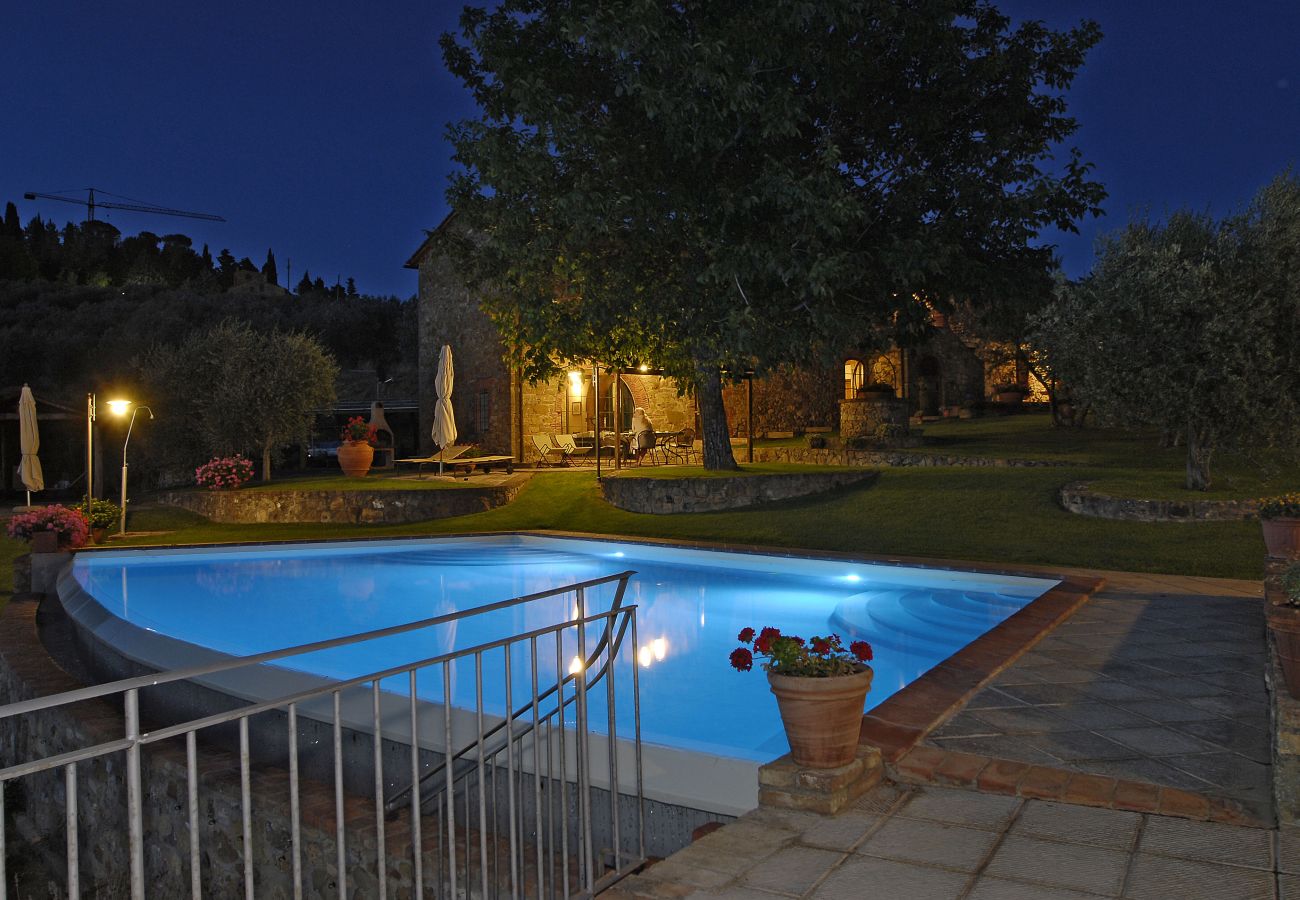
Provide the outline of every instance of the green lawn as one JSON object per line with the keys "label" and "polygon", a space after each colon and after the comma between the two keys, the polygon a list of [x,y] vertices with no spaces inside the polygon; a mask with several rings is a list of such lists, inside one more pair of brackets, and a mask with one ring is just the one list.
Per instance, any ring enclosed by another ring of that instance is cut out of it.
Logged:
{"label": "green lawn", "polygon": [[426,477],[420,478],[409,472],[398,475],[385,472],[372,472],[364,477],[353,478],[344,476],[339,470],[306,473],[301,475],[277,476],[268,482],[251,482],[242,490],[257,491],[299,490],[304,491],[329,490],[367,490],[376,491],[399,490],[433,490],[456,489],[479,486],[470,481],[454,481],[429,478],[428,474],[436,474],[436,466],[426,470]]}
{"label": "green lawn", "polygon": [[[1046,413],[1027,414],[966,420],[944,419],[923,425],[924,444],[909,452],[976,457],[1048,460],[1103,470],[1089,475],[1096,490],[1121,497],[1156,499],[1245,499],[1295,490],[1300,484],[1300,460],[1275,452],[1262,452],[1248,456],[1240,453],[1218,452],[1212,462],[1213,486],[1209,492],[1189,492],[1184,486],[1185,448],[1161,448],[1159,433],[1153,430],[1122,431],[1114,429],[1076,428],[1053,428]],[[806,446],[807,438],[760,441],[757,446]],[[743,447],[736,454],[743,457]]]}
{"label": "green lawn", "polygon": [[[1022,468],[921,467],[885,469],[875,484],[743,511],[655,516],[623,512],[600,499],[592,468],[540,472],[509,506],[469,516],[399,526],[301,525],[219,525],[178,509],[143,507],[132,516],[132,529],[151,534],[111,542],[111,546],[155,544],[293,540],[510,530],[559,530],[954,559],[1012,564],[1039,564],[1259,579],[1263,546],[1258,523],[1141,524],[1091,519],[1063,512],[1055,500],[1062,484],[1086,479],[1103,491],[1129,496],[1188,496],[1181,488],[1182,455],[1178,449],[1161,449],[1156,435],[1082,429],[1053,429],[1043,414],[1004,418],[937,422],[926,426],[926,452],[1062,460],[1062,467]],[[1300,483],[1300,468],[1274,458],[1254,461],[1222,455],[1215,466],[1218,487],[1208,497],[1248,497],[1294,490]],[[340,475],[313,473],[251,489],[410,488],[449,489],[467,484],[373,477],[347,480]],[[624,471],[628,477],[669,478],[688,475],[724,477],[695,468],[636,467]],[[11,562],[25,546],[0,538],[0,585],[9,588]],[[802,471],[806,468],[787,464],[743,466],[741,475]]]}

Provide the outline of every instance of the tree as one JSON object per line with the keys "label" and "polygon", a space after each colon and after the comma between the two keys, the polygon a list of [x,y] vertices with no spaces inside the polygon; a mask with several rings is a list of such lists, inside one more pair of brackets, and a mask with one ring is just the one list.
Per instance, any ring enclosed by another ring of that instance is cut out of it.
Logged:
{"label": "tree", "polygon": [[1069,229],[1104,196],[1075,150],[1057,172],[1046,171],[1050,149],[1076,130],[1061,95],[1100,32],[1091,22],[1059,34],[1034,21],[1017,27],[983,0],[936,0],[925,5],[863,0],[644,3],[505,0],[493,11],[466,9],[459,34],[441,38],[445,65],[472,91],[482,113],[449,129],[460,171],[447,193],[460,227],[443,231],[444,245],[502,333],[509,358],[532,380],[552,375],[562,359],[593,359],[618,366],[652,361],[695,391],[701,413],[706,468],[734,468],[721,394],[724,378],[826,359],[844,339],[877,334],[884,325],[904,334],[924,328],[932,305],[957,295],[981,304],[1013,273],[1048,268],[1052,249],[1029,244],[1044,225]]}
{"label": "tree", "polygon": [[332,405],[337,365],[316,339],[300,332],[256,329],[246,322],[229,319],[203,332],[194,332],[180,343],[154,351],[143,370],[159,403],[159,422],[170,422],[170,431],[192,433],[206,453],[218,455],[253,450],[262,456],[262,480],[270,480],[273,450],[285,442],[308,439],[316,411]]}
{"label": "tree", "polygon": [[301,296],[309,294],[314,290],[312,281],[310,277],[309,270],[304,269],[304,273],[297,286],[295,293]]}
{"label": "tree", "polygon": [[268,284],[278,285],[278,276],[276,262],[273,252],[268,248],[266,260],[262,267],[261,271],[265,278]]}
{"label": "tree", "polygon": [[1179,211],[1162,224],[1136,222],[1103,241],[1093,272],[1079,284],[1065,287],[1056,303],[1039,318],[1039,342],[1047,352],[1053,370],[1107,423],[1152,425],[1186,439],[1186,486],[1190,491],[1210,488],[1213,452],[1223,447],[1296,446],[1300,441],[1300,287],[1294,276],[1300,268],[1300,180],[1287,174],[1264,188],[1246,212],[1218,223],[1204,215]]}
{"label": "tree", "polygon": [[350,298],[354,298],[359,296],[359,294],[353,277],[349,277],[346,281],[346,296]]}
{"label": "tree", "polygon": [[233,286],[235,273],[240,266],[228,249],[223,248],[217,258],[218,270],[218,283],[222,289],[228,289]]}

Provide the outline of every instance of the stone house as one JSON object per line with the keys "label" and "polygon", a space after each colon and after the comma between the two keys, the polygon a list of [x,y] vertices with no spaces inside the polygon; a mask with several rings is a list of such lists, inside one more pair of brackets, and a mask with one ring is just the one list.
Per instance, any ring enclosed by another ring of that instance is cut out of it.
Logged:
{"label": "stone house", "polygon": [[[436,251],[435,237],[452,219],[451,215],[432,232],[404,265],[418,271],[418,378],[422,451],[430,449],[435,375],[439,350],[444,343],[451,345],[456,366],[452,402],[461,441],[526,460],[535,458],[531,434],[590,432],[595,426],[594,374],[590,362],[575,363],[553,380],[531,385],[506,366],[499,334],[452,268],[450,261]],[[862,385],[879,381],[892,384],[910,412],[934,416],[991,396],[994,385],[1008,381],[1025,383],[1025,374],[1006,369],[1005,357],[960,336],[939,316],[935,316],[936,334],[921,346],[867,355],[845,351],[842,362],[828,367],[790,370],[752,381],[730,386],[723,391],[732,435],[747,435],[752,400],[754,433],[797,432],[810,427],[839,428],[840,400],[853,397]],[[680,391],[676,380],[650,372],[630,371],[620,376],[618,408],[622,419],[619,430],[629,430],[633,407],[641,406],[660,431],[698,428],[698,412],[692,398]],[[600,428],[614,427],[613,376],[603,368],[600,373]]]}

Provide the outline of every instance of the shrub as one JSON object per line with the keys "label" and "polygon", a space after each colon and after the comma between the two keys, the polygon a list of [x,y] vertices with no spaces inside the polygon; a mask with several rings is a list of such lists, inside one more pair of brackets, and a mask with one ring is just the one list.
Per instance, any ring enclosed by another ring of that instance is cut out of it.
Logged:
{"label": "shrub", "polygon": [[1281,585],[1284,596],[1281,605],[1300,608],[1300,563],[1294,563],[1283,573]]}
{"label": "shrub", "polygon": [[820,434],[808,435],[808,445],[810,449],[825,449],[827,446],[827,440],[825,435]]}
{"label": "shrub", "polygon": [[85,501],[78,505],[77,510],[87,518],[91,528],[108,528],[120,522],[122,507],[108,500],[92,499],[89,510],[87,510]]}
{"label": "shrub", "polygon": [[7,532],[10,538],[30,541],[34,533],[48,531],[56,532],[60,543],[73,547],[79,547],[85,544],[89,535],[89,523],[81,510],[56,504],[27,512],[16,514],[9,521]]}
{"label": "shrub", "polygon": [[253,474],[253,463],[244,456],[230,456],[228,457],[215,457],[195,470],[196,483],[211,490],[221,490],[238,488],[251,479]]}

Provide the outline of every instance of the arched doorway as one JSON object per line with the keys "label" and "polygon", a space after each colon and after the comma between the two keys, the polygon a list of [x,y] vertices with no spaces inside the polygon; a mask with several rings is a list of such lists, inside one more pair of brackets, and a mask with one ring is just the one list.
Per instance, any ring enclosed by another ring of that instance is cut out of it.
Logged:
{"label": "arched doorway", "polygon": [[[613,389],[614,379],[612,375],[608,380],[602,378],[600,404],[600,430],[613,430],[614,414]],[[626,383],[619,379],[620,426],[617,430],[621,432],[630,432],[633,411],[635,404],[631,392]]]}

